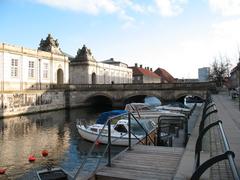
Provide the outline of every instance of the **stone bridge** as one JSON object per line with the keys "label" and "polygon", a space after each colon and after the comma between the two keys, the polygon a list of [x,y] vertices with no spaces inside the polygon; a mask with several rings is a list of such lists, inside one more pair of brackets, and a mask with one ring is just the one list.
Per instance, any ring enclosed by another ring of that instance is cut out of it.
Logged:
{"label": "stone bridge", "polygon": [[115,106],[121,106],[127,103],[132,101],[139,102],[143,100],[147,96],[154,96],[158,98],[163,102],[170,101],[174,101],[178,100],[182,101],[187,95],[191,95],[199,97],[202,99],[205,99],[207,91],[215,91],[216,89],[215,83],[211,82],[196,82],[192,83],[153,83],[145,84],[106,84],[68,85],[53,85],[52,88],[57,89],[65,89],[67,100],[67,104],[72,107],[79,106],[85,106],[95,104],[107,104]]}

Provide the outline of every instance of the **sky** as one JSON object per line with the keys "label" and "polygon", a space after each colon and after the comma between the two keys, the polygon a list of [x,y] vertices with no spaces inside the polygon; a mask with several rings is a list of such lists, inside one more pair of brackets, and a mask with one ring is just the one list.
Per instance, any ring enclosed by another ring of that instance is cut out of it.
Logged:
{"label": "sky", "polygon": [[58,40],[61,50],[73,56],[76,56],[77,50],[85,44],[92,52],[96,60],[100,61],[112,58],[132,66],[136,63],[141,64],[145,67],[150,67],[154,70],[160,67],[165,69],[176,78],[198,78],[198,68],[211,66],[215,59],[229,59],[232,67],[236,66],[239,57],[240,41],[240,0],[0,0],[0,43],[5,43],[33,49],[37,49],[42,38],[45,39],[49,33]]}

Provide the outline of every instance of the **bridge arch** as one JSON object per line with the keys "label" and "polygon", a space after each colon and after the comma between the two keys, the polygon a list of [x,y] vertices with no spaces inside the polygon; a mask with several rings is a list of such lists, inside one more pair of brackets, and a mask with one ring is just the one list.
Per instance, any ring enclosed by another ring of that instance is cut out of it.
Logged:
{"label": "bridge arch", "polygon": [[205,96],[203,94],[194,92],[189,92],[191,93],[182,93],[177,95],[176,97],[177,101],[178,99],[182,99],[183,97],[190,96],[195,96],[202,99],[205,99]]}
{"label": "bridge arch", "polygon": [[95,93],[97,94],[93,94],[87,97],[84,101],[84,103],[88,104],[92,106],[108,106],[108,107],[113,105],[113,101],[112,97],[109,96],[109,95],[102,93]]}
{"label": "bridge arch", "polygon": [[135,102],[144,102],[144,98],[148,96],[150,97],[152,96],[158,98],[161,102],[165,100],[163,98],[158,95],[160,94],[149,92],[139,92],[137,93],[131,93],[126,96],[123,97],[123,103],[124,105],[128,103]]}

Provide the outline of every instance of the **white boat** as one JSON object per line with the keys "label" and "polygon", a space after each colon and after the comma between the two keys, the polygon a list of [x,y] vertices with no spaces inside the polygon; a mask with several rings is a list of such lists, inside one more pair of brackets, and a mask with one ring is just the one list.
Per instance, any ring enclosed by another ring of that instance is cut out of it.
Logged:
{"label": "white boat", "polygon": [[160,116],[162,116],[172,118],[185,118],[185,115],[183,113],[175,112],[163,109],[159,109],[152,107],[149,105],[145,103],[128,103],[130,104],[126,104],[125,109],[126,110],[132,113],[138,117],[141,118],[153,118],[154,122],[157,123],[159,115]]}
{"label": "white boat", "polygon": [[174,106],[178,104],[176,102],[174,103],[169,104],[165,105],[162,105],[162,103],[159,99],[155,97],[148,96],[144,98],[144,103],[149,105],[151,107],[159,111],[160,110],[165,111],[165,110],[167,111],[185,114],[187,116],[189,115],[191,110],[189,108],[176,106]]}
{"label": "white boat", "polygon": [[188,108],[174,107],[170,105],[164,105],[155,107],[157,110],[165,110],[176,113],[181,113],[187,115],[189,115],[191,110]]}
{"label": "white boat", "polygon": [[[86,140],[103,144],[108,144],[108,127],[103,124],[95,124],[88,126],[83,125],[80,123],[76,125],[79,133],[83,139],[84,138]],[[128,129],[129,131],[128,123],[128,119],[119,119],[115,125],[111,125],[111,144],[114,145],[127,146],[129,143],[129,136]],[[142,130],[140,126],[135,120],[131,120],[131,132],[132,130],[131,139],[131,143],[134,144],[138,143],[141,140],[145,137],[145,133],[143,129]],[[147,120],[141,120],[139,122],[144,129],[149,133],[155,130],[156,126],[153,121]]]}

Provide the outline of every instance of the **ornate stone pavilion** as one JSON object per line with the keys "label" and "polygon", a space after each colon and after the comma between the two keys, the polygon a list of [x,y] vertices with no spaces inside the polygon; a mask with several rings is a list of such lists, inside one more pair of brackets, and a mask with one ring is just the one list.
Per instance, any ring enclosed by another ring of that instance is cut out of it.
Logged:
{"label": "ornate stone pavilion", "polygon": [[7,44],[3,43],[0,44],[0,91],[18,90],[37,89],[48,89],[50,86],[50,84],[60,84],[69,83],[69,60],[67,56],[63,53],[59,47],[59,43],[49,34],[45,40],[41,40],[39,47],[37,50]]}
{"label": "ornate stone pavilion", "polygon": [[128,68],[127,64],[122,63],[118,61],[114,61],[114,59],[113,58],[101,62],[97,62],[92,54],[91,50],[89,49],[88,49],[84,44],[82,48],[78,50],[77,55],[73,58],[70,59],[70,83],[73,84],[104,84],[125,83],[132,83],[132,69]]}
{"label": "ornate stone pavilion", "polygon": [[50,84],[102,84],[125,83],[132,83],[132,69],[128,68],[127,64],[116,61],[112,58],[101,62],[97,62],[90,51],[85,45],[80,49],[79,49],[75,58],[70,57],[59,48],[58,40],[53,38],[49,33],[45,40],[41,39],[39,46],[37,50],[18,46],[11,45],[4,43],[0,43],[0,91],[11,91],[34,90],[42,90],[50,88]]}

